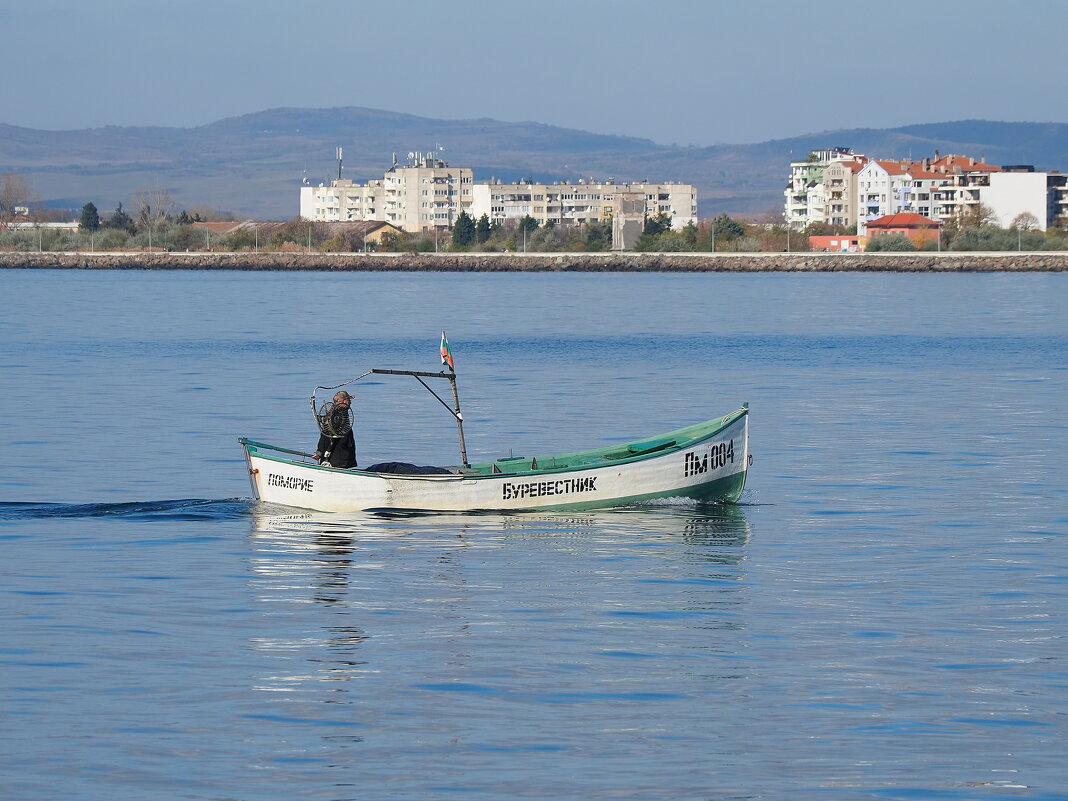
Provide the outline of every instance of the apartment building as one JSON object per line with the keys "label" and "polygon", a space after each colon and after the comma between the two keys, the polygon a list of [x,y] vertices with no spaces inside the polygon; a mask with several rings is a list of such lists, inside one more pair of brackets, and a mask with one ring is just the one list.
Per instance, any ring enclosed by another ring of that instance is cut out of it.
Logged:
{"label": "apartment building", "polygon": [[829,224],[848,227],[854,225],[857,217],[857,175],[868,161],[865,157],[860,156],[849,161],[839,160],[828,164],[823,173],[823,207],[822,220]]}
{"label": "apartment building", "polygon": [[967,175],[956,175],[938,190],[937,196],[941,205],[940,212],[943,219],[975,213],[982,207],[993,215],[995,224],[1003,228],[1009,228],[1020,215],[1029,215],[1035,219],[1040,230],[1045,230],[1052,221],[1050,214],[1050,195],[1049,176],[1043,172],[1035,172],[1031,167],[1008,167],[1000,172],[989,172]]}
{"label": "apartment building", "polygon": [[504,183],[497,181],[487,184],[475,184],[469,214],[476,218],[486,215],[491,222],[505,222],[529,216],[540,223],[577,224],[610,220],[618,201],[625,197],[629,200],[639,197],[644,198],[646,217],[664,213],[671,216],[673,229],[680,229],[697,220],[697,195],[693,185],[671,182],[656,184],[645,182],[633,183],[597,182],[592,179],[577,182],[537,183]]}
{"label": "apartment building", "polygon": [[592,179],[557,183],[474,183],[472,169],[451,167],[431,154],[410,154],[409,164],[392,166],[382,179],[374,179],[362,184],[343,179],[300,188],[300,215],[310,221],[343,222],[370,220],[388,222],[407,232],[418,232],[450,229],[462,210],[477,219],[485,214],[490,220],[503,223],[529,216],[541,223],[578,224],[611,219],[618,199],[623,195],[644,197],[646,216],[665,213],[671,216],[673,228],[679,229],[697,220],[697,195],[693,185],[672,182],[653,184],[646,181],[635,183],[596,182]]}
{"label": "apartment building", "polygon": [[[785,191],[785,218],[788,225],[795,230],[800,230],[813,223],[828,222],[828,213],[830,205],[845,205],[841,203],[830,204],[825,177],[827,168],[842,162],[865,162],[865,157],[855,155],[850,148],[837,147],[829,149],[812,151],[804,161],[792,162],[790,175]],[[835,174],[842,178],[839,170]],[[840,187],[839,192],[846,191]]]}
{"label": "apartment building", "polygon": [[387,222],[407,232],[418,232],[451,228],[461,211],[469,211],[473,196],[473,174],[471,169],[451,167],[433,154],[411,154],[410,163],[402,165],[394,164],[381,179],[373,179],[364,184],[342,179],[316,186],[302,185],[300,193],[300,216],[312,221],[345,222],[373,220]]}
{"label": "apartment building", "polygon": [[[799,230],[813,222],[856,225],[858,234],[864,236],[868,222],[894,214],[918,214],[940,223],[977,213],[980,207],[991,212],[997,225],[1009,228],[1021,214],[1033,215],[1039,229],[1044,230],[1056,220],[1068,218],[1068,181],[1059,173],[1036,172],[1031,166],[997,166],[966,156],[954,154],[921,160],[868,159],[862,156],[845,159],[836,155],[847,152],[840,148],[830,151],[814,151],[807,161],[791,163],[791,179],[787,189],[786,218],[793,229]],[[822,211],[815,207],[822,203]]]}
{"label": "apartment building", "polygon": [[1048,195],[1047,218],[1052,223],[1059,223],[1063,225],[1068,225],[1068,175],[1057,172],[1050,172],[1047,176]]}
{"label": "apartment building", "polygon": [[[857,173],[858,206],[854,220],[859,235],[864,235],[868,222],[887,216],[904,213],[915,214],[938,221],[944,218],[949,208],[943,201],[942,189],[953,182],[953,175],[941,166],[928,160],[918,161],[873,160]],[[987,170],[977,170],[976,174],[987,175]]]}

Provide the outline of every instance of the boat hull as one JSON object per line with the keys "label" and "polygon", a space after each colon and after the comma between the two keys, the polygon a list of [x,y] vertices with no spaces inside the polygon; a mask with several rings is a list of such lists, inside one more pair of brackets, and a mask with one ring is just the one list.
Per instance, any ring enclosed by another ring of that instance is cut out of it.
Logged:
{"label": "boat hull", "polygon": [[447,511],[579,510],[620,506],[666,498],[688,498],[701,501],[737,501],[744,487],[749,461],[747,408],[723,418],[723,425],[698,441],[684,441],[677,447],[666,447],[663,452],[620,459],[604,457],[605,463],[562,468],[484,474],[468,473],[418,476],[385,474],[332,468],[293,459],[289,452],[241,439],[255,497],[266,502],[330,512],[382,510]]}

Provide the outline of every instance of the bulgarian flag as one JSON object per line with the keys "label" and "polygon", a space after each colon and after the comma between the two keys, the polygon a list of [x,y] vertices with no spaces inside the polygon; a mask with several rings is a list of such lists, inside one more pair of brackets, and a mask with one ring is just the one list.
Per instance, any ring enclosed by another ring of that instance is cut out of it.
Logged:
{"label": "bulgarian flag", "polygon": [[441,338],[440,349],[441,363],[448,366],[452,372],[455,372],[454,360],[444,331],[442,331]]}

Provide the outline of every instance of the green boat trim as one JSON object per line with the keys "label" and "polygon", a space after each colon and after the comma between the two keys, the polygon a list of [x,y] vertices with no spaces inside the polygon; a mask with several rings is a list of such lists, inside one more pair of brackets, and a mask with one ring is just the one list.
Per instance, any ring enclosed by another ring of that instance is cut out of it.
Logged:
{"label": "green boat trim", "polygon": [[[748,403],[730,414],[668,432],[651,439],[647,438],[600,448],[561,454],[528,457],[518,456],[501,457],[490,462],[476,464],[463,468],[452,468],[451,477],[472,480],[507,477],[559,474],[638,462],[689,449],[714,436],[749,413]],[[250,454],[267,460],[296,464],[315,470],[371,476],[388,475],[358,468],[343,469],[306,462],[309,454],[242,438],[238,440]],[[414,474],[403,476],[408,480],[441,480],[451,476]],[[635,502],[669,496],[653,493],[649,498],[636,496]],[[575,505],[543,508],[583,508]],[[298,460],[280,454],[302,457]],[[740,474],[744,485],[744,469]]]}

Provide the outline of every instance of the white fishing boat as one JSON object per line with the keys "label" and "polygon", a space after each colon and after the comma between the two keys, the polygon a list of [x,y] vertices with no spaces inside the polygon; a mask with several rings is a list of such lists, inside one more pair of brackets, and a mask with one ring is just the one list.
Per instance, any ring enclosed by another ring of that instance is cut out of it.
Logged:
{"label": "white fishing boat", "polygon": [[[374,369],[340,387],[372,374],[413,376],[453,414],[458,427],[461,464],[446,468],[423,468],[396,462],[342,470],[316,461],[311,454],[241,438],[254,497],[271,503],[329,512],[392,510],[466,512],[516,510],[571,510],[615,507],[674,497],[711,502],[736,502],[743,491],[751,458],[748,447],[748,403],[728,414],[652,437],[590,450],[556,454],[500,457],[484,463],[468,463],[455,372],[428,372]],[[444,378],[451,382],[454,402],[451,407],[427,386],[425,378]],[[314,391],[311,403],[321,430],[331,435],[345,432],[330,424],[330,403],[316,410]],[[448,350],[443,336],[443,361]]]}

